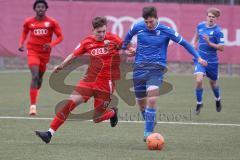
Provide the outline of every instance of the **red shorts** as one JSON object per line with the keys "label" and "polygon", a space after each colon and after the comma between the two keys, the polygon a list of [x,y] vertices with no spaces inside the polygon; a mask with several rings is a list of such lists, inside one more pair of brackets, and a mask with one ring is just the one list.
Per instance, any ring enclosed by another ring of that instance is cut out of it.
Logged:
{"label": "red shorts", "polygon": [[111,97],[114,91],[115,87],[115,82],[111,80],[97,80],[94,82],[89,82],[82,80],[80,80],[75,90],[77,92],[83,97],[85,102],[86,102],[92,97],[94,97],[94,107],[95,109],[100,108],[107,108],[111,100]]}
{"label": "red shorts", "polygon": [[49,62],[50,56],[50,52],[37,52],[33,50],[28,50],[28,65],[29,67],[34,66],[34,65],[39,66],[39,71],[44,72],[45,72],[46,68],[46,64]]}

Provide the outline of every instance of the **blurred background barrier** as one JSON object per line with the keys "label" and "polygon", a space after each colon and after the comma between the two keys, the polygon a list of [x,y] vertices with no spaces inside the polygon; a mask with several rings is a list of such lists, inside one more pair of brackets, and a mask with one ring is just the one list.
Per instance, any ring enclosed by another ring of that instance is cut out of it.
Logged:
{"label": "blurred background barrier", "polygon": [[[49,69],[69,54],[78,44],[82,38],[91,33],[91,19],[96,16],[107,16],[109,21],[108,30],[117,34],[123,38],[128,30],[133,24],[141,19],[141,8],[148,5],[153,5],[158,8],[159,21],[177,30],[186,40],[191,41],[196,27],[198,23],[205,20],[206,13],[206,9],[213,6],[221,9],[222,15],[218,22],[223,30],[225,38],[225,48],[224,52],[219,53],[220,63],[221,63],[220,70],[229,75],[236,74],[240,75],[239,70],[240,60],[240,56],[239,52],[240,48],[240,5],[239,7],[240,1],[238,0],[203,1],[184,0],[177,1],[173,0],[163,1],[165,0],[137,0],[129,1],[121,0],[115,1],[111,0],[107,1],[67,0],[48,0],[49,8],[47,15],[51,16],[59,22],[64,35],[64,41],[53,49],[52,56],[52,60],[49,66]],[[26,60],[26,53],[21,53],[17,51],[19,38],[22,30],[22,24],[27,17],[36,15],[32,9],[33,0],[10,0],[0,0],[0,8],[3,13],[0,19],[0,69],[19,69],[27,67]],[[181,46],[170,43],[168,57],[170,64],[170,71],[177,72],[192,72],[192,59]],[[178,71],[182,66],[183,70],[182,71]]]}

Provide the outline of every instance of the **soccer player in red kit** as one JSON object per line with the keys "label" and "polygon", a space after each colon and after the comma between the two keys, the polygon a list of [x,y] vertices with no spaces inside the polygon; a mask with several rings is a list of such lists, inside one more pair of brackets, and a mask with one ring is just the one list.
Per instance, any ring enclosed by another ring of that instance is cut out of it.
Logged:
{"label": "soccer player in red kit", "polygon": [[90,56],[90,63],[85,77],[81,80],[79,82],[76,88],[63,106],[56,114],[50,125],[49,131],[44,132],[36,131],[36,135],[41,138],[44,142],[49,143],[52,136],[57,130],[65,121],[70,113],[76,106],[89,100],[89,98],[94,97],[94,107],[93,122],[98,123],[110,119],[110,123],[112,127],[116,126],[118,121],[117,112],[119,110],[115,107],[112,108],[108,107],[111,100],[111,96],[113,93],[116,80],[120,79],[120,58],[119,51],[122,45],[122,40],[118,36],[108,32],[106,32],[107,25],[107,21],[105,17],[95,17],[92,21],[93,31],[93,35],[91,35],[82,40],[72,53],[59,65],[55,68],[55,72],[61,70],[71,63],[75,58],[84,54],[85,53]]}
{"label": "soccer player in red kit", "polygon": [[[51,48],[62,41],[63,37],[58,23],[52,18],[45,15],[48,8],[47,2],[43,0],[36,0],[34,4],[33,3],[33,8],[36,13],[36,17],[31,17],[26,19],[23,26],[23,31],[19,43],[19,51],[24,52],[24,43],[30,31],[30,36],[27,43],[27,47],[28,65],[31,71],[32,79],[30,89],[30,110],[29,115],[36,115],[36,106],[38,94],[41,87],[43,76],[46,69],[46,65],[49,61],[50,54]],[[53,33],[55,33],[57,37],[53,42],[52,39]]]}

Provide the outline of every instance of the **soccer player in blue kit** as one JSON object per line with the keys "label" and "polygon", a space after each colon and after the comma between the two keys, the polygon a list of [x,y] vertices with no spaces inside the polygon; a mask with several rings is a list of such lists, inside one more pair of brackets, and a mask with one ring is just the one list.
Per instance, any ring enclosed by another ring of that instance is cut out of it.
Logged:
{"label": "soccer player in blue kit", "polygon": [[195,61],[196,86],[195,92],[197,101],[196,109],[195,110],[195,114],[198,115],[203,105],[202,101],[203,89],[203,77],[206,76],[209,78],[209,82],[214,94],[216,103],[216,112],[220,112],[222,108],[221,102],[219,85],[217,84],[218,76],[218,58],[217,51],[223,51],[224,47],[224,37],[220,27],[216,24],[216,21],[220,15],[220,10],[216,8],[210,8],[207,10],[207,14],[206,21],[200,23],[197,27],[196,32],[194,38],[194,46],[198,51],[201,57],[208,62],[208,66],[203,66]]}
{"label": "soccer player in blue kit", "polygon": [[[124,41],[122,49],[125,50],[128,46],[133,36],[137,34],[137,45],[135,55],[135,62],[133,66],[133,79],[135,95],[137,100],[137,103],[143,116],[145,120],[144,141],[146,141],[146,138],[152,133],[154,129],[154,125],[156,118],[156,112],[157,106],[156,102],[159,95],[159,89],[162,83],[163,76],[166,69],[167,63],[167,50],[170,39],[171,40],[183,46],[198,62],[204,66],[207,66],[207,61],[203,60],[191,45],[180,35],[175,31],[169,27],[159,23],[157,15],[157,10],[154,6],[143,7],[142,16],[144,20],[134,25],[127,34]],[[134,52],[132,49],[132,55]]]}

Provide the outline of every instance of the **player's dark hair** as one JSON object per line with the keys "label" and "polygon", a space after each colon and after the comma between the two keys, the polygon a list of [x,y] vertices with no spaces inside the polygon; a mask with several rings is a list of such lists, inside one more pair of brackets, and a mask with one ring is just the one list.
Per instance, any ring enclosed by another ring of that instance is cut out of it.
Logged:
{"label": "player's dark hair", "polygon": [[219,17],[221,15],[221,11],[217,8],[216,8],[212,7],[214,8],[210,8],[207,10],[207,14],[210,13],[212,13],[215,17]]}
{"label": "player's dark hair", "polygon": [[157,18],[157,9],[153,6],[146,6],[148,7],[144,7],[142,10],[142,17],[145,19],[149,18],[147,17],[152,17]]}
{"label": "player's dark hair", "polygon": [[92,25],[94,29],[101,27],[105,25],[107,25],[107,21],[106,17],[95,17],[92,21]]}
{"label": "player's dark hair", "polygon": [[38,3],[43,3],[45,6],[47,10],[48,8],[48,3],[44,0],[36,0],[33,5],[33,9],[34,11]]}

